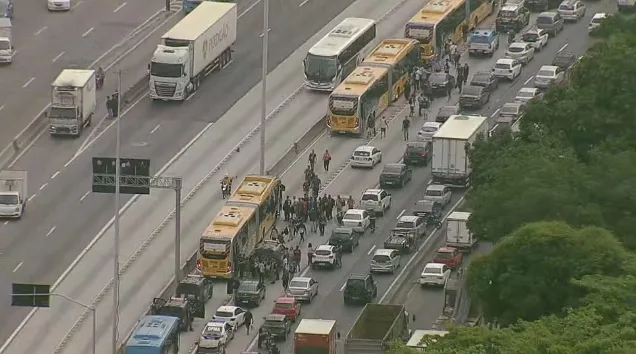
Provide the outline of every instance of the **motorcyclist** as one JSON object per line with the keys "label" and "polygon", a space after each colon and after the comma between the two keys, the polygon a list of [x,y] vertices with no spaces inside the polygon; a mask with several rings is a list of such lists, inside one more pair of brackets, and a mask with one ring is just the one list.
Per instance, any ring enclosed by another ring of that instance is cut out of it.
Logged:
{"label": "motorcyclist", "polygon": [[375,232],[376,226],[376,216],[374,211],[371,211],[369,215],[370,226],[371,232]]}
{"label": "motorcyclist", "polygon": [[269,336],[269,332],[265,327],[261,327],[259,330],[258,335],[258,347],[259,349],[262,347],[263,343],[265,343],[267,348],[267,341]]}
{"label": "motorcyclist", "polygon": [[508,44],[512,44],[515,40],[515,34],[514,30],[510,30],[509,32],[508,30]]}
{"label": "motorcyclist", "polygon": [[221,181],[221,186],[223,194],[223,197],[231,195],[232,183],[232,177],[231,177],[226,173],[222,180]]}
{"label": "motorcyclist", "polygon": [[102,89],[101,88],[103,85],[105,74],[105,73],[102,67],[100,65],[96,71],[96,85],[98,89]]}

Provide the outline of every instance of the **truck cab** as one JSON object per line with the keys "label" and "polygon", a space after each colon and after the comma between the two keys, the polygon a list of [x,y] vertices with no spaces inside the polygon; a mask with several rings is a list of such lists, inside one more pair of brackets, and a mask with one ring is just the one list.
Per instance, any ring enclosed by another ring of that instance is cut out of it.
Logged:
{"label": "truck cab", "polygon": [[94,70],[64,69],[58,76],[52,84],[51,97],[51,104],[48,112],[45,113],[49,120],[50,126],[50,135],[69,135],[77,137],[81,134],[84,128],[90,126],[96,107],[96,79]]}
{"label": "truck cab", "polygon": [[10,18],[0,18],[0,63],[10,64],[12,61],[14,53],[14,46],[12,40],[12,24]]}
{"label": "truck cab", "polygon": [[9,218],[20,219],[25,208],[28,197],[27,182],[27,171],[4,170],[0,172],[0,218]]}

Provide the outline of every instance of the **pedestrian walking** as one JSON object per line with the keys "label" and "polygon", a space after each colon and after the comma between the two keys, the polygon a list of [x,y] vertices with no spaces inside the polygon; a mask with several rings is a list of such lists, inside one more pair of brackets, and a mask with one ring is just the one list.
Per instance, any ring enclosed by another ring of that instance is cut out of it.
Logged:
{"label": "pedestrian walking", "polygon": [[404,88],[404,97],[408,100],[410,98],[411,90],[411,85],[408,83],[407,83]]}
{"label": "pedestrian walking", "polygon": [[260,282],[264,282],[265,274],[265,265],[263,261],[260,261],[258,264],[259,280]]}
{"label": "pedestrian walking", "polygon": [[307,257],[308,261],[307,265],[310,266],[311,266],[312,261],[314,252],[313,249],[312,244],[310,243],[308,244],[307,253]]}
{"label": "pedestrian walking", "polygon": [[119,94],[117,90],[116,90],[114,94],[112,96],[113,117],[116,118],[119,116]]}
{"label": "pedestrian walking", "polygon": [[465,63],[463,67],[463,74],[464,84],[466,84],[468,79],[469,71],[469,67],[467,63]]}
{"label": "pedestrian walking", "polygon": [[289,279],[290,276],[288,271],[286,268],[283,272],[282,279],[282,284],[284,292],[285,293],[287,293],[288,289]]}
{"label": "pedestrian walking", "polygon": [[316,154],[313,148],[309,156],[309,162],[311,170],[311,171],[315,171],[314,170],[316,159]]}
{"label": "pedestrian walking", "polygon": [[421,117],[422,117],[422,111],[428,107],[425,106],[427,106],[425,97],[423,93],[420,93],[418,96],[418,116]]}
{"label": "pedestrian walking", "polygon": [[250,333],[251,328],[253,324],[253,316],[251,312],[252,311],[247,310],[244,315],[244,322],[246,330],[247,335],[251,334]]}
{"label": "pedestrian walking", "polygon": [[408,103],[409,101],[409,107],[410,111],[409,112],[409,116],[412,117],[414,116],[415,108],[415,101],[416,103],[415,97],[415,93],[409,98]]}
{"label": "pedestrian walking", "polygon": [[112,119],[114,118],[113,107],[113,103],[112,98],[111,96],[107,96],[106,101],[106,105],[108,116],[108,118]]}
{"label": "pedestrian walking", "polygon": [[409,137],[409,135],[410,121],[408,117],[409,116],[405,117],[402,123],[403,136],[405,141],[408,141]]}
{"label": "pedestrian walking", "polygon": [[318,221],[319,233],[320,231],[320,236],[324,236],[325,232],[326,221],[326,217],[324,215],[320,215]]}
{"label": "pedestrian walking", "polygon": [[452,93],[453,87],[454,86],[452,81],[449,81],[446,86],[448,100],[450,101]]}
{"label": "pedestrian walking", "polygon": [[383,115],[380,122],[381,139],[382,138],[386,137],[386,133],[388,129],[388,124],[385,117]]}
{"label": "pedestrian walking", "polygon": [[323,165],[325,172],[328,172],[331,159],[331,156],[328,150],[325,150],[325,152],[323,155]]}

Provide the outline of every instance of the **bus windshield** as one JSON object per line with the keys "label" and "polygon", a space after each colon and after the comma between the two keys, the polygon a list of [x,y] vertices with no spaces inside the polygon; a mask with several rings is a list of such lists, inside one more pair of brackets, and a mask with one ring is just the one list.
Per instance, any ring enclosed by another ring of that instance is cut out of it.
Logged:
{"label": "bus windshield", "polygon": [[434,29],[434,25],[430,24],[410,24],[410,23],[406,25],[405,34],[407,38],[415,39],[419,41],[420,43],[425,44],[429,44],[433,37]]}
{"label": "bus windshield", "polygon": [[314,55],[309,53],[305,60],[305,74],[308,80],[322,82],[330,82],[336,77],[338,70],[338,62],[337,57],[327,57]]}
{"label": "bus windshield", "polygon": [[350,116],[355,114],[357,107],[358,99],[354,97],[336,96],[332,95],[329,100],[329,105],[330,109],[333,114],[338,115]]}

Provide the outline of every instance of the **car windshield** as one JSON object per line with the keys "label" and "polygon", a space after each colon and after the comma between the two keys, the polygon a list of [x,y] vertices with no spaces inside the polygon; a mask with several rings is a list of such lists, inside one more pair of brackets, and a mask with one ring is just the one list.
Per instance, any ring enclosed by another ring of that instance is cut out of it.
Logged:
{"label": "car windshield", "polygon": [[424,273],[429,274],[440,274],[442,273],[441,268],[433,267],[426,267],[424,271]]}
{"label": "car windshield", "polygon": [[400,228],[407,229],[413,228],[413,222],[409,221],[398,221],[396,228]]}
{"label": "car windshield", "polygon": [[539,38],[539,37],[537,33],[526,33],[524,34],[523,34],[522,38],[524,41],[531,42],[537,41]]}
{"label": "car windshield", "polygon": [[362,288],[364,288],[365,287],[365,283],[363,279],[348,279],[347,282],[347,287]]}
{"label": "car windshield", "polygon": [[294,280],[293,279],[289,285],[289,287],[296,288],[307,288],[308,286],[308,282],[306,281]]}
{"label": "car windshield", "polygon": [[559,7],[560,10],[565,10],[567,11],[574,10],[574,6],[569,4],[561,4]]}
{"label": "car windshield", "polygon": [[264,325],[267,327],[273,328],[274,327],[283,327],[285,326],[284,322],[280,321],[268,320],[266,320]]}
{"label": "car windshield", "polygon": [[436,132],[439,128],[435,126],[428,126],[424,125],[421,129],[421,131],[426,132]]}
{"label": "car windshield", "polygon": [[222,327],[219,325],[215,325],[211,326],[210,325],[206,326],[202,334],[204,335],[202,336],[216,336],[221,335],[222,331]]}
{"label": "car windshield", "polygon": [[385,167],[383,169],[382,173],[397,174],[399,174],[401,171],[401,166],[393,165],[385,165]]}
{"label": "car windshield", "polygon": [[481,83],[488,83],[490,80],[490,75],[485,73],[481,73],[479,74],[475,74],[475,75],[472,80],[472,82]]}
{"label": "car windshield", "polygon": [[507,10],[501,10],[498,15],[498,17],[507,18],[513,18],[516,16],[516,12],[515,11]]}
{"label": "car windshield", "polygon": [[436,258],[446,259],[450,259],[453,258],[453,252],[445,251],[438,251]]}
{"label": "car windshield", "polygon": [[386,263],[390,261],[390,257],[386,255],[379,255],[377,254],[373,256],[373,261],[377,262],[378,263]]}
{"label": "car windshield", "polygon": [[321,250],[319,249],[314,252],[315,255],[323,256],[327,256],[331,255],[331,252],[327,250]]}
{"label": "car windshield", "polygon": [[233,317],[233,313],[225,311],[217,311],[215,314],[216,317],[225,318],[229,318]]}
{"label": "car windshield", "polygon": [[598,17],[596,18],[592,18],[591,23],[594,24],[600,24],[603,18],[598,18]]}
{"label": "car windshield", "polygon": [[429,81],[432,83],[445,83],[447,82],[447,78],[446,74],[442,73],[434,73],[429,76]]}
{"label": "car windshield", "polygon": [[481,88],[476,86],[465,86],[462,91],[462,95],[469,96],[479,96],[481,92]]}
{"label": "car windshield", "polygon": [[511,66],[509,64],[505,63],[496,63],[495,66],[496,69],[505,69],[509,70]]}
{"label": "car windshield", "polygon": [[428,196],[442,196],[443,194],[441,190],[426,190],[425,195]]}
{"label": "car windshield", "polygon": [[366,151],[354,151],[354,156],[361,156],[366,157],[370,156],[370,152]]}
{"label": "car windshield", "polygon": [[516,46],[512,46],[510,47],[509,47],[508,51],[512,53],[519,53],[524,51],[525,49],[524,47]]}
{"label": "car windshield", "polygon": [[364,194],[362,197],[361,201],[377,201],[378,199],[378,195],[374,194]]}
{"label": "car windshield", "polygon": [[518,111],[518,106],[510,105],[504,105],[501,109],[500,113],[503,114],[516,114]]}
{"label": "car windshield", "polygon": [[292,304],[290,303],[283,303],[277,302],[275,305],[276,308],[283,309],[290,309],[292,308]]}
{"label": "car windshield", "polygon": [[255,282],[242,282],[239,287],[238,290],[238,291],[247,292],[254,292],[258,291],[258,284]]}
{"label": "car windshield", "polygon": [[553,71],[545,70],[540,70],[537,75],[537,76],[550,77],[554,76],[554,72]]}
{"label": "car windshield", "polygon": [[469,43],[489,43],[491,42],[493,37],[487,35],[475,34],[471,34],[469,38]]}
{"label": "car windshield", "polygon": [[349,220],[361,220],[362,218],[363,217],[359,214],[350,213],[346,213],[344,217],[344,219]]}
{"label": "car windshield", "polygon": [[517,95],[517,97],[530,98],[534,97],[534,93],[525,91],[520,91]]}
{"label": "car windshield", "polygon": [[19,199],[17,195],[0,195],[0,204],[5,205],[16,205],[19,203]]}

